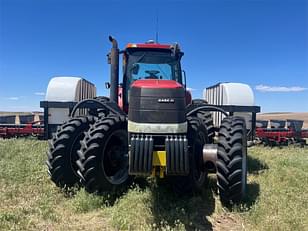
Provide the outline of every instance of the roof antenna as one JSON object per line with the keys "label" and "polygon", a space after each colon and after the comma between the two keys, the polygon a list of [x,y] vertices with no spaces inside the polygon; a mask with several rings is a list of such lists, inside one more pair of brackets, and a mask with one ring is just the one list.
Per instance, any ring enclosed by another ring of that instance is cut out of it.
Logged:
{"label": "roof antenna", "polygon": [[158,9],[156,9],[156,43],[158,43]]}

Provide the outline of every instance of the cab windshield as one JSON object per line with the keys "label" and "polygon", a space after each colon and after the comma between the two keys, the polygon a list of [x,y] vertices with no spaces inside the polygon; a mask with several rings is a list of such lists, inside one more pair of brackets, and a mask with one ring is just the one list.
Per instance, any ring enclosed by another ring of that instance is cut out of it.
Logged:
{"label": "cab windshield", "polygon": [[126,71],[126,83],[129,89],[131,85],[135,80],[146,79],[155,79],[170,80],[174,80],[182,84],[182,80],[180,66],[180,58],[176,56],[172,56],[170,51],[135,51],[133,52],[129,52],[129,56]]}

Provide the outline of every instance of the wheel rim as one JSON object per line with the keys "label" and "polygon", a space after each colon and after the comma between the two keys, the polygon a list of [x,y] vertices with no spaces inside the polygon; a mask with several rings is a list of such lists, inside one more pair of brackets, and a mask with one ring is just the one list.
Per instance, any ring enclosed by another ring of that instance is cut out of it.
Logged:
{"label": "wheel rim", "polygon": [[117,185],[125,182],[128,177],[128,165],[127,136],[127,132],[123,130],[118,130],[113,132],[105,143],[105,147],[102,154],[103,158],[101,165],[105,176],[108,181],[112,184]]}

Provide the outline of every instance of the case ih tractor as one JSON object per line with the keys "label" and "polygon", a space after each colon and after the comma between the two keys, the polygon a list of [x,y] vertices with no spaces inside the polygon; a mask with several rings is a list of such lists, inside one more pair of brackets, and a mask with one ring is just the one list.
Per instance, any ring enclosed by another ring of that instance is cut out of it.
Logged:
{"label": "case ih tractor", "polygon": [[[247,147],[245,122],[243,118],[229,115],[223,109],[208,104],[203,100],[191,100],[191,92],[187,91],[185,73],[181,68],[181,60],[183,53],[178,45],[163,45],[152,42],[141,44],[128,44],[124,50],[120,51],[116,40],[110,36],[112,47],[111,51],[108,55],[111,71],[110,83],[106,83],[106,87],[110,89],[110,97],[98,97],[81,101],[75,105],[71,112],[71,119],[60,126],[49,141],[49,145],[47,165],[51,179],[58,187],[66,187],[81,183],[88,192],[101,193],[118,190],[130,183],[133,176],[150,176],[163,178],[172,184],[173,189],[179,193],[187,193],[200,190],[204,185],[208,172],[216,172],[219,195],[222,201],[226,203],[240,201],[245,194],[247,169],[246,164]],[[214,140],[215,134],[211,112],[218,111],[224,114],[225,118],[221,122],[218,134],[218,138]],[[119,84],[119,54],[123,54],[123,79]],[[87,111],[86,116],[77,116],[78,111]]]}

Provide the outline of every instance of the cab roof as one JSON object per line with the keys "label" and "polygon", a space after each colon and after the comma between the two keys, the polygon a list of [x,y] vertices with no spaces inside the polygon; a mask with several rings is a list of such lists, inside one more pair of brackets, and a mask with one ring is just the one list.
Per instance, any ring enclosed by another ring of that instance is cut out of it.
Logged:
{"label": "cab roof", "polygon": [[167,49],[169,50],[173,48],[173,45],[162,44],[156,43],[142,43],[144,44],[138,43],[130,43],[124,48],[128,49],[133,48],[142,48],[163,49]]}

